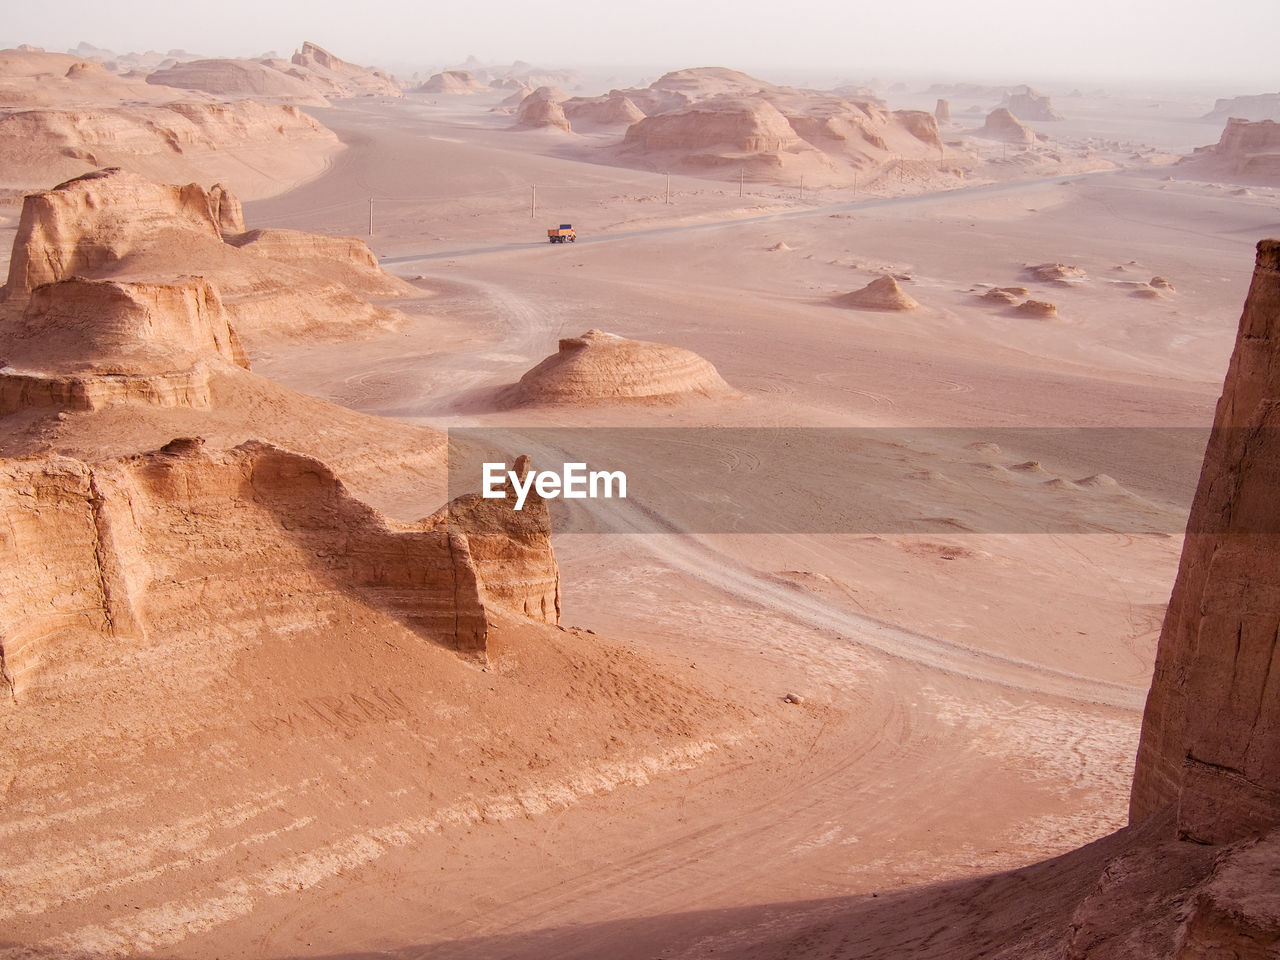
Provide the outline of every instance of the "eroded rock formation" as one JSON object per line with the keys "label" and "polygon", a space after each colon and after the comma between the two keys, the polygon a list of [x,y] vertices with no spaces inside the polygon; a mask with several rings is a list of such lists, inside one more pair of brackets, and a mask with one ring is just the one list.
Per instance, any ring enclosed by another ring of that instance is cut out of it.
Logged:
{"label": "eroded rock formation", "polygon": [[516,113],[516,126],[529,129],[546,128],[556,128],[567,132],[571,132],[571,125],[560,102],[562,97],[559,92],[549,87],[540,87],[520,100]]}
{"label": "eroded rock formation", "polygon": [[561,104],[569,122],[583,126],[628,126],[644,118],[645,114],[630,98],[618,91],[605,96],[594,98],[573,98]]}
{"label": "eroded rock formation", "polygon": [[983,126],[974,132],[974,136],[1017,144],[1034,144],[1037,139],[1035,132],[1023,124],[1006,107],[998,107],[987,116]]}
{"label": "eroded rock formation", "polygon": [[1002,102],[1002,106],[1006,107],[1013,116],[1022,121],[1060,121],[1065,119],[1063,115],[1053,108],[1050,97],[1028,87],[1024,87],[1017,91],[1010,92]]}
{"label": "eroded rock formation", "polygon": [[463,498],[422,522],[394,523],[350,496],[332,472],[317,460],[255,440],[224,452],[208,453],[199,440],[178,440],[158,452],[94,463],[56,456],[0,462],[0,503],[9,522],[0,534],[0,661],[8,691],[20,701],[26,683],[39,682],[42,664],[60,657],[59,642],[83,632],[144,644],[152,633],[161,644],[183,626],[212,616],[250,631],[270,630],[287,621],[289,607],[327,608],[335,593],[391,614],[424,637],[483,660],[490,622],[505,612],[555,624],[559,614],[559,582],[545,502],[531,498],[517,515],[506,501]]}
{"label": "eroded rock formation", "polygon": [[239,201],[221,186],[208,191],[197,185],[165,186],[116,168],[90,174],[26,197],[3,294],[8,314],[21,309],[37,286],[75,277],[150,282],[197,274],[215,283],[234,328],[244,338],[284,336],[338,337],[364,335],[400,321],[397,312],[368,303],[363,297],[416,296],[415,288],[381,271],[363,241],[278,230],[245,232]]}
{"label": "eroded rock formation", "polygon": [[340,98],[367,96],[402,97],[403,93],[392,77],[380,71],[349,63],[310,41],[303,43],[300,49],[294,53],[291,59],[295,74],[323,90],[326,96]]}
{"label": "eroded rock formation", "polygon": [[598,330],[591,330],[579,337],[560,339],[558,351],[527,372],[514,387],[513,401],[522,404],[569,403],[673,399],[696,396],[709,397],[732,395],[732,391],[709,362],[691,351],[667,345],[627,339]]}
{"label": "eroded rock formation", "polygon": [[447,70],[434,74],[417,88],[418,92],[450,94],[469,94],[487,91],[493,89],[488,86],[479,82],[473,74],[465,70]]}
{"label": "eroded rock formation", "polygon": [[257,61],[237,59],[204,59],[177,63],[147,75],[146,83],[209,93],[222,98],[234,99],[251,98],[262,100],[280,100],[301,105],[327,106],[328,102],[314,87],[301,78]]}
{"label": "eroded rock formation", "polygon": [[158,406],[208,407],[210,366],[227,362],[247,369],[250,364],[228,320],[216,288],[206,280],[190,279],[170,284],[147,284],[73,278],[37,286],[18,321],[0,325],[0,354],[6,361],[0,372],[0,416],[25,407],[55,406],[66,409],[93,410],[120,403],[143,403]]}
{"label": "eroded rock formation", "polygon": [[1280,183],[1280,123],[1273,120],[1250,121],[1238,118],[1228,120],[1218,143],[1208,147],[1197,148],[1191,157],[1183,159],[1180,164],[1209,175],[1238,178],[1247,182]]}
{"label": "eroded rock formation", "polygon": [[1131,800],[1131,819],[1138,820],[1176,802],[1179,835],[1204,843],[1226,843],[1280,824],[1280,524],[1280,285],[1280,239],[1260,242],[1257,263],[1192,509],[1180,567],[1160,640],[1154,678],[1148,699]]}

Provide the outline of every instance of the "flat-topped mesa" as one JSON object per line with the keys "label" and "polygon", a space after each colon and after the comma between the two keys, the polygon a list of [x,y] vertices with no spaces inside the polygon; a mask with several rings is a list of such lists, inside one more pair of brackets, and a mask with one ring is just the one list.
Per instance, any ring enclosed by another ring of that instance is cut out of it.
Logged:
{"label": "flat-topped mesa", "polygon": [[161,451],[94,463],[55,457],[0,461],[0,506],[16,534],[0,540],[0,648],[8,691],[20,701],[25,684],[39,683],[46,667],[56,672],[67,654],[58,645],[123,638],[160,650],[180,646],[194,625],[217,619],[219,629],[248,647],[296,629],[301,610],[322,623],[362,607],[397,619],[422,636],[470,658],[485,659],[489,628],[498,617],[522,617],[555,624],[559,615],[559,578],[544,501],[530,499],[517,517],[508,501],[456,502],[436,516],[415,522],[393,522],[351,496],[325,463],[258,440],[221,452],[208,452],[197,438],[168,443]]}
{"label": "flat-topped mesa", "polygon": [[1009,143],[1033,145],[1039,139],[1033,130],[1022,123],[1005,107],[998,107],[987,116],[983,126],[974,132],[974,136]]}
{"label": "flat-topped mesa", "polygon": [[894,277],[887,274],[873,280],[861,289],[833,297],[832,302],[837,306],[863,309],[893,311],[905,311],[919,308],[919,303],[902,289]]}
{"label": "flat-topped mesa", "polygon": [[1131,797],[1130,817],[1135,823],[1176,802],[1178,834],[1201,843],[1225,843],[1280,825],[1280,426],[1280,239],[1259,242],[1257,262],[1191,512],[1179,570],[1161,634],[1153,680],[1147,703]]}
{"label": "flat-topped mesa", "polygon": [[157,231],[185,231],[220,242],[224,223],[244,227],[239,205],[221,186],[209,192],[194,183],[183,186],[161,185],[115,167],[82,176],[25,198],[3,294],[7,304],[24,304],[35,287],[83,274],[90,274],[125,260],[141,241],[152,242]]}
{"label": "flat-topped mesa", "polygon": [[1273,120],[1250,121],[1238,118],[1229,118],[1218,143],[1207,148],[1198,148],[1190,158],[1184,158],[1184,162],[1195,166],[1207,163],[1227,174],[1272,183],[1280,183],[1280,124]]}
{"label": "flat-topped mesa", "polygon": [[673,401],[685,397],[732,397],[733,392],[710,363],[691,351],[668,345],[632,340],[592,329],[580,337],[560,339],[558,351],[527,372],[514,387],[512,398],[518,404],[556,404],[639,401]]}
{"label": "flat-topped mesa", "polygon": [[0,353],[6,364],[0,371],[0,416],[24,407],[56,406],[68,409],[92,410],[122,403],[201,407],[210,406],[209,368],[228,363],[248,369],[249,364],[213,284],[195,277],[171,283],[141,283],[73,278],[36,287],[20,317],[10,317],[0,329]]}
{"label": "flat-topped mesa", "polygon": [[226,99],[252,98],[262,100],[283,101],[299,105],[328,106],[328,101],[303,80],[266,64],[251,60],[229,59],[203,59],[176,63],[147,75],[145,79],[148,84],[205,92]]}

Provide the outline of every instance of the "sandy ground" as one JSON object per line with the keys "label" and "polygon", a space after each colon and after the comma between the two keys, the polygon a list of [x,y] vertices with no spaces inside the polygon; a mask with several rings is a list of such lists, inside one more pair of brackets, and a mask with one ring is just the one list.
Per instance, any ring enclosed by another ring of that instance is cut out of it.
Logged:
{"label": "sandy ground", "polygon": [[[671,534],[642,511],[609,514],[619,533],[557,536],[566,624],[588,629],[715,680],[686,696],[723,698],[726,722],[708,753],[542,812],[429,832],[292,891],[271,890],[154,948],[168,956],[534,958],[979,956],[1022,939],[1024,957],[1048,948],[1027,931],[1065,923],[1066,904],[1092,884],[1108,849],[1089,848],[1056,865],[1045,862],[1124,826],[1139,720],[1200,451],[1194,436],[1211,422],[1258,238],[1279,231],[1273,190],[1249,195],[1147,169],[985,185],[945,195],[877,200],[831,191],[801,199],[783,188],[673,177],[670,205],[663,176],[578,162],[551,135],[512,132],[464,97],[313,111],[348,144],[325,175],[281,196],[246,205],[252,224],[365,235],[373,197],[372,247],[390,269],[437,292],[400,331],[342,345],[267,345],[252,356],[255,373],[356,411],[449,428],[591,427],[654,426],[700,429],[817,427],[870,429],[881,442],[862,481],[933,508],[930,484],[971,483],[978,461],[989,475],[973,488],[989,504],[1015,498],[1050,531],[1033,534],[946,527],[765,533],[722,528]],[[594,328],[693,349],[712,362],[741,398],[663,406],[493,411],[490,394],[554,350],[557,338]],[[1150,532],[1063,533],[1058,522],[1092,494],[1073,482],[1102,472],[1118,480],[1118,516],[1141,516]],[[760,486],[743,509],[768,512],[777,501],[857,497],[857,477],[783,474],[787,489]],[[837,309],[827,301],[890,271],[922,306],[908,315]],[[1032,320],[978,298],[986,285],[1019,285],[1059,306],[1060,320]],[[1023,431],[980,455],[952,443],[944,428]],[[706,470],[750,470],[759,450],[723,448],[690,456]],[[1023,268],[1056,261],[1082,266],[1089,279],[1069,286],[1038,283]],[[424,485],[420,499],[400,491],[381,505],[407,519],[438,506],[443,491]],[[1034,428],[1130,427],[1102,448]],[[384,753],[385,815],[395,813],[405,748]],[[1176,135],[1125,116],[1128,138],[1164,148]],[[583,239],[571,247],[544,243],[546,226],[573,221]],[[1135,298],[1132,284],[1161,275],[1176,288],[1159,299]]]}

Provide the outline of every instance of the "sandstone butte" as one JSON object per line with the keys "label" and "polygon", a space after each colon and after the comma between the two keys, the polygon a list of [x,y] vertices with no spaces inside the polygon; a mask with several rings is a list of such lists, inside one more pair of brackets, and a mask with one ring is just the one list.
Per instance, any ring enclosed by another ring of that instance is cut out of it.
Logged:
{"label": "sandstone butte", "polygon": [[670,402],[689,397],[726,397],[734,394],[711,363],[689,350],[668,345],[632,340],[594,329],[579,337],[560,339],[558,351],[527,372],[509,393],[511,402],[525,405],[592,402],[654,401]]}
{"label": "sandstone butte", "polygon": [[1211,146],[1197,148],[1192,155],[1181,160],[1179,166],[1188,166],[1198,173],[1239,179],[1248,182],[1273,184],[1280,183],[1280,123],[1270,119],[1251,121],[1235,117],[1228,119],[1218,143]]}
{"label": "sandstone butte", "polygon": [[518,128],[556,128],[570,133],[571,127],[557,96],[558,92],[546,86],[538,88],[523,98],[517,107],[515,122]]}
{"label": "sandstone butte", "polygon": [[246,231],[238,201],[220,186],[207,191],[197,185],[165,186],[117,168],[91,173],[25,198],[3,296],[7,310],[22,309],[38,286],[72,278],[154,282],[188,276],[194,268],[218,289],[221,303],[238,335],[250,344],[257,338],[292,337],[345,338],[392,327],[403,319],[396,311],[369,303],[364,297],[403,297],[420,295],[416,288],[381,271],[362,241],[279,230]]}
{"label": "sandstone butte", "polygon": [[464,70],[446,70],[439,73],[434,74],[416,88],[416,92],[451,94],[468,94],[491,91],[491,87],[480,82],[471,72]]}

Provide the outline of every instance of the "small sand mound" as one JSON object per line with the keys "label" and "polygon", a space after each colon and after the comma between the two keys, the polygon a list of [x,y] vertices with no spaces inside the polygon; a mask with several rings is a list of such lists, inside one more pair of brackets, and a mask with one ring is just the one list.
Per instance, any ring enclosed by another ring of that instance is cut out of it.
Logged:
{"label": "small sand mound", "polygon": [[1050,302],[1033,299],[1029,299],[1018,305],[1016,309],[1020,315],[1042,318],[1055,318],[1059,316],[1057,306]]}
{"label": "small sand mound", "polygon": [[920,304],[903,291],[894,277],[886,274],[874,280],[859,290],[834,297],[832,302],[839,306],[878,310],[906,311],[918,308]]}
{"label": "small sand mound", "polygon": [[1087,273],[1078,266],[1060,263],[1045,263],[1036,265],[1029,265],[1025,268],[1035,279],[1041,282],[1063,283],[1074,281],[1082,281],[1087,279]]}
{"label": "small sand mound", "polygon": [[1044,472],[1042,465],[1039,461],[1030,460],[1018,464],[1012,465],[1009,469],[1022,472],[1033,473],[1040,473]]}
{"label": "small sand mound", "polygon": [[671,400],[686,396],[730,396],[732,392],[709,362],[691,351],[672,346],[628,339],[594,329],[579,337],[560,339],[558,351],[527,372],[515,386],[513,399],[520,404],[571,403],[666,399]]}
{"label": "small sand mound", "polygon": [[1134,289],[1130,295],[1133,297],[1148,299],[1164,299],[1163,295],[1159,290],[1147,285],[1142,285]]}
{"label": "small sand mound", "polygon": [[789,251],[794,249],[781,240],[769,248],[770,251],[777,252]]}
{"label": "small sand mound", "polygon": [[986,441],[977,441],[966,445],[965,449],[978,453],[989,455],[999,455],[1002,451],[997,443]]}
{"label": "small sand mound", "polygon": [[982,299],[998,303],[1013,304],[1018,302],[1019,296],[1001,288],[992,288],[982,295]]}
{"label": "small sand mound", "polygon": [[1076,481],[1076,485],[1080,487],[1100,489],[1118,489],[1120,485],[1115,479],[1106,474],[1094,474]]}
{"label": "small sand mound", "polygon": [[1161,276],[1154,276],[1149,282],[1150,287],[1162,290],[1166,290],[1172,292],[1175,290],[1174,286],[1165,278]]}

